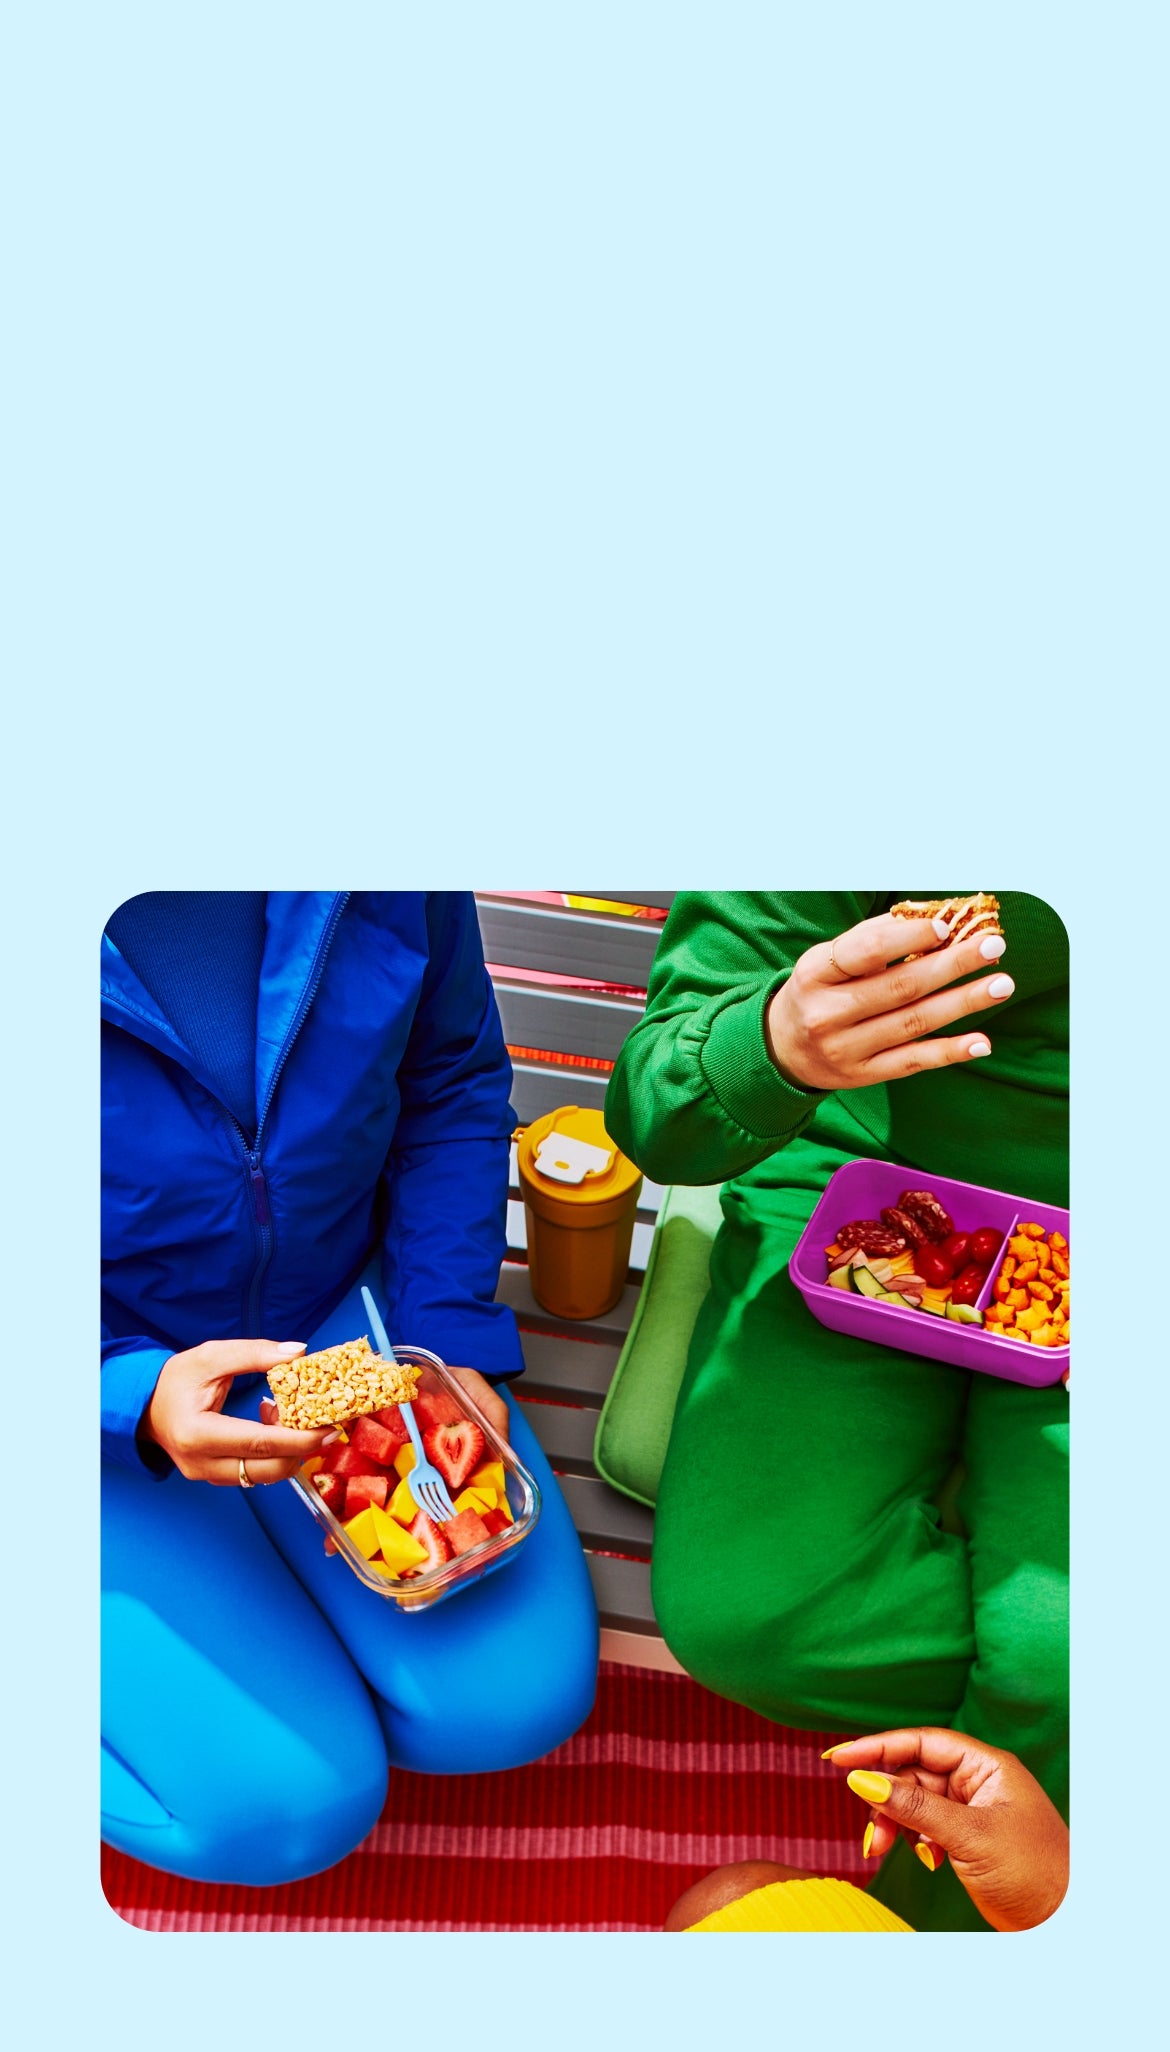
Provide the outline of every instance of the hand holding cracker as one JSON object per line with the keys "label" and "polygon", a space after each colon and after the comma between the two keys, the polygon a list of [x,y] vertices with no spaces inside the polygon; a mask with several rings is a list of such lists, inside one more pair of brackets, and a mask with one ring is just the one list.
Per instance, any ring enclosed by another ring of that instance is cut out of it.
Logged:
{"label": "hand holding cracker", "polygon": [[221,1415],[235,1376],[260,1371],[271,1375],[304,1351],[301,1342],[275,1343],[264,1339],[215,1340],[173,1355],[164,1365],[139,1429],[161,1447],[185,1477],[224,1486],[239,1486],[244,1462],[248,1485],[286,1479],[336,1435],[327,1427],[305,1431]]}
{"label": "hand holding cracker", "polygon": [[1007,945],[990,910],[996,903],[980,895],[979,917],[962,912],[975,900],[941,900],[940,907],[904,905],[858,924],[832,941],[815,944],[802,955],[767,1007],[766,1028],[770,1055],[783,1078],[803,1089],[838,1091],[894,1081],[924,1071],[988,1055],[992,1049],[986,1031],[940,1037],[940,1029],[1011,997],[1015,987],[1010,976],[999,973],[951,987],[999,959]]}

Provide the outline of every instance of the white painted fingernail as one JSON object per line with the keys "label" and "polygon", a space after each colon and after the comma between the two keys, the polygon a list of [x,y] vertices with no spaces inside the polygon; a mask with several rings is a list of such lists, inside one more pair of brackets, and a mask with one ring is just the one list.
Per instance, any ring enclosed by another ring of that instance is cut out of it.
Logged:
{"label": "white painted fingernail", "polygon": [[320,1444],[323,1446],[327,1446],[338,1441],[340,1437],[340,1433],[334,1429],[325,1435]]}
{"label": "white painted fingernail", "polygon": [[988,1056],[991,1051],[989,1042],[983,1040],[977,1040],[969,1043],[968,1050],[969,1055],[973,1058]]}
{"label": "white painted fingernail", "polygon": [[982,957],[987,960],[995,960],[1001,957],[1006,948],[1006,941],[1002,935],[993,934],[985,937],[980,946],[980,952]]}
{"label": "white painted fingernail", "polygon": [[931,924],[936,935],[940,940],[944,940],[948,937],[950,929],[948,923],[940,917],[932,919]]}
{"label": "white painted fingernail", "polygon": [[993,978],[988,986],[988,994],[993,998],[998,999],[1010,996],[1014,991],[1015,987],[1013,979],[1008,974],[1002,974]]}

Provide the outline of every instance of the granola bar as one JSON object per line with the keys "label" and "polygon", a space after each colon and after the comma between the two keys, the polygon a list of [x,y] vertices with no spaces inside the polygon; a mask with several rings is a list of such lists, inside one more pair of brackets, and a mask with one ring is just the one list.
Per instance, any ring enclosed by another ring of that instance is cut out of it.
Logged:
{"label": "granola bar", "polygon": [[387,1359],[372,1351],[366,1336],[269,1369],[268,1381],[278,1408],[280,1425],[295,1430],[312,1430],[328,1425],[343,1425],[349,1420],[413,1398],[418,1390],[419,1368]]}

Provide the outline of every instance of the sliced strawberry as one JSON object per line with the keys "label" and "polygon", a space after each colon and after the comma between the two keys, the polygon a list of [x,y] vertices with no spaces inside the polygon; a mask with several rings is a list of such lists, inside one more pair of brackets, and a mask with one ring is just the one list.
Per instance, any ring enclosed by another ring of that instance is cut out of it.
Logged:
{"label": "sliced strawberry", "polygon": [[409,1436],[405,1420],[398,1405],[391,1405],[373,1414],[374,1419],[392,1438],[395,1448],[407,1442]]}
{"label": "sliced strawberry", "polygon": [[416,1567],[402,1570],[399,1579],[410,1579],[429,1573],[451,1557],[451,1548],[442,1532],[425,1513],[419,1512],[408,1529],[410,1536],[427,1549],[427,1559]]}
{"label": "sliced strawberry", "polygon": [[412,1408],[417,1422],[424,1433],[439,1426],[465,1422],[465,1413],[456,1397],[445,1389],[440,1388],[429,1393],[424,1393],[415,1398]]}
{"label": "sliced strawberry", "polygon": [[389,1478],[384,1474],[362,1474],[349,1477],[346,1483],[345,1506],[345,1518],[347,1522],[371,1503],[377,1504],[379,1508],[385,1509],[389,1488]]}
{"label": "sliced strawberry", "polygon": [[349,1444],[375,1463],[388,1468],[392,1465],[396,1451],[402,1440],[397,1438],[373,1417],[364,1415],[356,1419],[348,1429]]}
{"label": "sliced strawberry", "polygon": [[446,1523],[443,1529],[454,1555],[460,1555],[483,1543],[492,1535],[484,1518],[472,1510],[465,1510]]}
{"label": "sliced strawberry", "polygon": [[485,1442],[483,1432],[464,1417],[456,1423],[439,1425],[424,1433],[424,1448],[429,1458],[442,1475],[452,1493],[458,1492],[482,1458]]}
{"label": "sliced strawberry", "polygon": [[320,1470],[311,1478],[312,1485],[317,1491],[328,1508],[340,1518],[343,1513],[347,1486],[345,1477]]}

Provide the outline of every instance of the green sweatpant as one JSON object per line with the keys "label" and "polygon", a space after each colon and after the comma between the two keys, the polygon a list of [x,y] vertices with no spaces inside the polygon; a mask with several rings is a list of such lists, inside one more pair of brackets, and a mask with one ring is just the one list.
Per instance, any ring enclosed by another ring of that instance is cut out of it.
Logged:
{"label": "green sweatpant", "polygon": [[[948,1725],[1018,1754],[1067,1816],[1068,1776],[1068,1396],[1062,1387],[1034,1390],[831,1333],[815,1322],[788,1277],[786,1262],[827,1180],[847,1156],[806,1135],[785,1148],[783,1189],[729,1185],[712,1258],[711,1290],[695,1329],[657,1502],[652,1597],[666,1641],[685,1668],[706,1686],[790,1726],[845,1735],[921,1723]],[[887,1861],[873,1891],[917,1929],[985,1929],[948,1866],[932,1877],[902,1843]],[[966,1469],[958,1506],[966,1537],[942,1529],[935,1499],[959,1460]],[[868,1814],[858,1802],[859,1837]]]}

